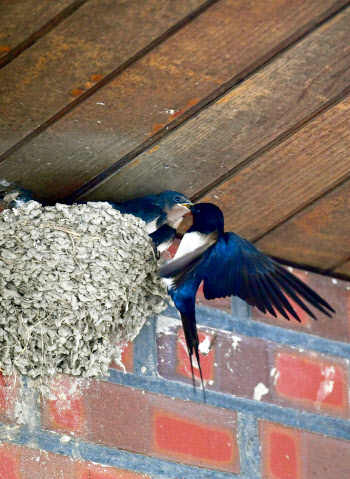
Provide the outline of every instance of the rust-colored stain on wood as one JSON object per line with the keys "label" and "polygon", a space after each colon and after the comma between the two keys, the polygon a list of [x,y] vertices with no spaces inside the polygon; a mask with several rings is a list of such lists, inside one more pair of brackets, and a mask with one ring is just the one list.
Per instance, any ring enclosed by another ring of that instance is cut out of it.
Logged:
{"label": "rust-colored stain on wood", "polygon": [[91,75],[91,81],[93,82],[97,82],[103,79],[104,77],[103,75],[99,74],[93,74],[95,75]]}
{"label": "rust-colored stain on wood", "polygon": [[[144,144],[146,150],[148,137],[153,131],[152,126],[176,121],[181,124],[181,116],[169,121],[169,110],[179,110],[196,98],[206,99],[210,94],[221,94],[220,85],[238,77],[251,65],[257,65],[267,48],[271,55],[300,31],[301,25],[309,24],[316,17],[323,17],[337,1],[323,0],[315,5],[314,0],[268,2],[262,11],[260,0],[248,3],[244,0],[226,0],[218,2],[140,60],[126,69],[112,81],[81,103],[36,137],[31,139],[8,158],[0,173],[11,178],[25,181],[28,187],[39,194],[54,200],[73,192],[72,177],[78,177],[82,185],[108,167],[120,161],[138,146]],[[222,162],[236,157],[244,159],[244,151],[235,150],[240,143],[247,150],[259,142],[264,145],[267,135],[285,129],[284,117],[289,111],[289,121],[292,126],[299,109],[299,118],[303,118],[317,101],[318,106],[344,88],[346,73],[331,78],[332,72],[324,71],[332,54],[335,62],[342,54],[347,19],[341,17],[334,27],[334,22],[323,32],[315,31],[316,39],[297,49],[298,53],[272,67],[262,89],[260,85],[262,80],[259,76],[240,105],[228,109],[216,110],[213,117],[207,117],[205,108],[198,117],[204,120],[198,132],[186,127],[184,134],[181,127],[167,135],[164,127],[164,138],[174,138],[174,151],[162,150],[146,157],[152,160],[152,164],[146,164],[136,171],[133,164],[126,168],[127,176],[117,188],[109,182],[94,192],[95,199],[120,195],[118,199],[140,193],[140,184],[149,186],[148,192],[172,186],[194,195],[196,190],[193,179],[195,169],[200,172],[194,179],[206,184],[223,173]],[[309,77],[320,76],[320,85],[297,107],[295,100]],[[313,62],[309,68],[304,56],[306,49]],[[257,133],[250,131],[249,121],[254,122],[255,117]],[[281,104],[284,108],[276,117],[276,104]],[[31,174],[23,177],[23,162]],[[52,173],[57,178],[57,188],[52,187]],[[335,51],[330,47],[336,40],[337,35],[339,46]],[[82,82],[75,82],[72,88],[81,88]],[[241,31],[239,37],[232,36],[232,31]],[[255,100],[259,102],[254,110],[251,105]],[[266,16],[272,30],[267,31]],[[73,157],[80,161],[61,161]],[[339,60],[339,69],[344,69],[344,64]],[[134,21],[132,9],[129,22]],[[293,83],[289,72],[290,68],[293,72]],[[94,66],[93,75],[99,71]],[[266,118],[267,126],[261,127]],[[145,182],[140,179],[145,174]],[[118,182],[119,174],[114,177]]]}
{"label": "rust-colored stain on wood", "polygon": [[75,97],[79,96],[85,92],[85,90],[77,88],[78,89],[74,89],[70,91],[70,94]]}
{"label": "rust-colored stain on wood", "polygon": [[82,85],[93,75],[100,71],[110,73],[202,4],[205,0],[184,0],[175,4],[170,0],[124,0],[116,2],[112,0],[90,0],[66,20],[25,51],[1,71],[0,76],[1,85],[6,91],[6,95],[1,95],[0,106],[6,110],[8,121],[3,129],[4,139],[0,145],[0,155],[9,148],[29,134],[41,123],[47,120],[58,111],[68,106],[70,99],[66,93]]}
{"label": "rust-colored stain on wood", "polygon": [[24,41],[42,27],[46,23],[50,21],[53,17],[61,12],[68,6],[73,4],[75,0],[60,0],[59,2],[50,0],[21,0],[11,1],[1,1],[0,43],[7,49],[0,49],[0,55],[8,52],[13,48],[17,47],[20,43]]}
{"label": "rust-colored stain on wood", "polygon": [[177,110],[172,111],[168,117],[168,120],[171,121],[176,118],[180,116],[186,111],[197,104],[199,102],[200,98],[194,98],[196,99],[192,99],[187,102],[186,106]]}
{"label": "rust-colored stain on wood", "polygon": [[151,154],[158,150],[160,147],[159,145],[156,146],[147,151],[147,154]]}
{"label": "rust-colored stain on wood", "polygon": [[[267,146],[279,142],[298,129],[305,119],[310,118],[327,103],[334,101],[349,87],[349,78],[347,72],[350,67],[350,57],[347,53],[348,47],[348,27],[350,20],[350,8],[331,20],[312,33],[227,94],[230,99],[226,104],[214,103],[186,122],[159,141],[160,149],[152,155],[140,154],[141,161],[136,164],[132,162],[125,168],[88,196],[91,199],[101,199],[116,192],[124,198],[139,191],[139,184],[148,185],[144,192],[165,188],[170,181],[175,189],[182,189],[188,196],[194,196],[206,190],[208,186],[224,180],[244,162],[259,156]],[[164,165],[170,163],[177,168],[179,174],[175,175],[171,168],[165,169]],[[308,94],[300,98],[300,92],[308,88]],[[310,77],[314,79],[312,89],[309,85]]]}
{"label": "rust-colored stain on wood", "polygon": [[165,125],[161,123],[160,124],[156,124],[152,125],[152,132],[149,134],[151,135],[155,133],[156,133],[163,128],[164,128]]}
{"label": "rust-colored stain on wood", "polygon": [[[0,107],[6,114],[1,117],[0,179],[20,182],[39,198],[54,201],[71,194],[97,200],[113,199],[120,200],[165,189],[176,189],[195,199],[214,202],[224,210],[227,228],[247,236],[273,255],[350,277],[350,253],[348,205],[350,166],[350,79],[349,34],[350,8],[347,0],[279,0],[269,2],[237,0],[184,0],[180,2],[147,0],[63,0],[59,2],[20,0],[5,3],[0,28],[0,60],[7,63],[0,72]],[[179,233],[191,224],[187,217]]]}

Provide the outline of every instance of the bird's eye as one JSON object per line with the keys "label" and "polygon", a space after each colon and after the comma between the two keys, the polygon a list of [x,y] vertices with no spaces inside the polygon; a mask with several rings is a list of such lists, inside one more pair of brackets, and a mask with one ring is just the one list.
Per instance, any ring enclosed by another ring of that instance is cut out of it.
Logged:
{"label": "bird's eye", "polygon": [[180,202],[180,198],[181,197],[177,196],[173,199],[177,202]]}

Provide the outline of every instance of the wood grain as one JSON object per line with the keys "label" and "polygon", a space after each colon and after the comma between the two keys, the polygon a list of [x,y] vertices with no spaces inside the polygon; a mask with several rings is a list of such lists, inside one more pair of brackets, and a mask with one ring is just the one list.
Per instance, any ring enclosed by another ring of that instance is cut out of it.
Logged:
{"label": "wood grain", "polygon": [[349,277],[350,280],[350,260],[348,260],[333,270],[335,273],[343,275]]}
{"label": "wood grain", "polygon": [[256,243],[259,248],[272,255],[293,262],[313,266],[327,270],[344,258],[350,255],[350,181],[346,181],[323,197],[269,233]]}
{"label": "wood grain", "polygon": [[[236,82],[329,14],[346,2],[302,0],[283,0],[264,2],[264,9],[260,0],[222,0],[179,31],[160,46],[116,77],[113,81],[9,157],[0,168],[0,177],[20,181],[41,197],[53,200],[69,194],[96,175],[126,159],[136,149],[143,149],[160,134],[164,133],[205,104],[208,98],[217,96],[227,84]],[[243,88],[238,90],[201,114],[198,128],[192,129],[197,120],[193,120],[143,155],[94,194],[96,198],[124,198],[147,191],[173,187],[184,189],[190,194],[196,192],[196,181],[201,177],[203,186],[234,165],[253,149],[256,143],[263,145],[272,138],[342,91],[348,80],[342,70],[346,65],[344,53],[346,19],[341,18],[312,36],[307,42],[266,70]],[[268,119],[276,108],[275,102],[290,96],[277,118]],[[251,133],[262,137],[260,143],[251,137]],[[286,115],[288,125],[281,124]],[[227,121],[223,126],[219,119]]]}
{"label": "wood grain", "polygon": [[250,161],[283,139],[331,102],[345,94],[350,88],[350,69],[349,40],[350,7],[289,49],[264,68],[225,95],[218,101],[173,131],[149,150],[136,157],[134,161],[86,197],[93,199],[115,197],[125,199],[136,195],[170,188],[184,192],[189,196],[194,197],[231,174],[244,163]]}
{"label": "wood grain", "polygon": [[81,94],[88,90],[142,49],[205,2],[205,0],[183,0],[176,2],[169,0],[91,0],[48,34],[37,42],[0,71],[0,108],[6,113],[1,126],[1,135],[0,154],[4,152],[58,112],[66,108]]}
{"label": "wood grain", "polygon": [[54,17],[61,12],[68,6],[74,4],[76,0],[60,0],[59,2],[50,0],[1,0],[0,5],[0,14],[1,18],[0,27],[0,58],[2,58],[42,27]]}
{"label": "wood grain", "polygon": [[350,95],[343,101],[321,114],[283,142],[240,170],[230,179],[213,190],[200,201],[217,203],[224,212],[226,228],[254,240],[339,183],[350,174]]}

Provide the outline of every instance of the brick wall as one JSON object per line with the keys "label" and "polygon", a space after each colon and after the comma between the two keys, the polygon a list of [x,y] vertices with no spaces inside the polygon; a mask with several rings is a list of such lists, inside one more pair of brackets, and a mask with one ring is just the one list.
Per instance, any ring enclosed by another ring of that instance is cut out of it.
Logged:
{"label": "brick wall", "polygon": [[206,383],[207,401],[204,405],[197,368],[195,369],[198,387],[193,391],[190,369],[182,330],[175,310],[171,307],[160,317],[148,322],[135,342],[126,349],[123,356],[126,373],[116,366],[111,368],[109,377],[102,380],[85,380],[64,376],[55,379],[51,388],[56,394],[56,400],[43,400],[29,386],[23,377],[0,377],[0,479],[135,479],[140,478],[165,479],[205,478],[278,479],[350,479],[349,365],[350,349],[350,284],[305,272],[296,272],[300,277],[323,295],[337,309],[337,315],[331,320],[318,313],[318,323],[302,315],[302,323],[270,318],[249,309],[242,301],[219,300],[208,302],[198,295],[198,321],[200,328],[203,373]]}

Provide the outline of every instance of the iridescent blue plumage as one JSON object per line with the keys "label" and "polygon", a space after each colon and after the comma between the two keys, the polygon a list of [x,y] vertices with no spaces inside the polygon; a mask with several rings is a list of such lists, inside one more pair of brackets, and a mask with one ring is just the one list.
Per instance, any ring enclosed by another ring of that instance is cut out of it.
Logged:
{"label": "iridescent blue plumage", "polygon": [[159,194],[149,195],[139,198],[134,199],[121,203],[110,201],[109,202],[114,208],[125,214],[131,214],[140,218],[146,222],[146,231],[150,234],[156,231],[166,223],[175,230],[181,222],[182,218],[189,210],[189,208],[192,204],[190,200],[179,192],[168,190]]}
{"label": "iridescent blue plumage", "polygon": [[201,245],[191,251],[186,247],[188,253],[177,258],[160,269],[160,275],[172,280],[168,291],[180,313],[185,334],[189,355],[192,363],[192,356],[194,352],[199,366],[199,343],[196,325],[195,312],[195,296],[199,286],[203,280],[203,292],[206,299],[211,299],[229,296],[237,296],[264,313],[268,312],[276,317],[276,311],[289,320],[289,315],[300,321],[299,317],[290,303],[288,297],[308,314],[315,319],[315,315],[304,302],[306,300],[314,307],[326,315],[331,316],[329,311],[334,312],[333,308],[313,290],[277,262],[259,250],[250,242],[238,235],[231,232],[224,233],[224,219],[221,210],[213,204],[203,203],[192,206],[193,224],[181,241],[189,243],[191,239],[200,239]]}

